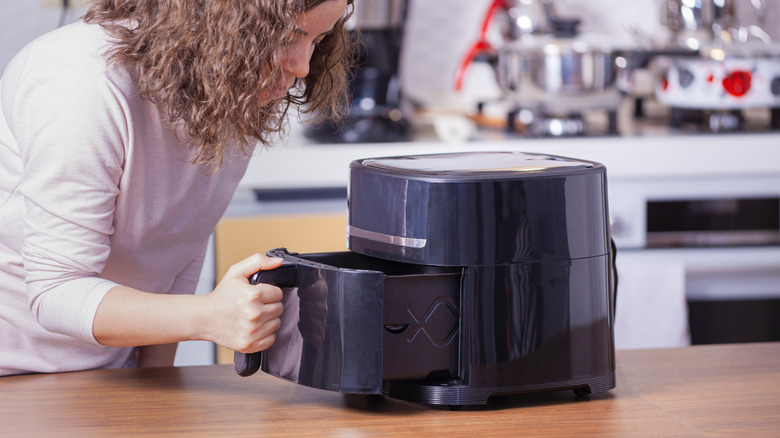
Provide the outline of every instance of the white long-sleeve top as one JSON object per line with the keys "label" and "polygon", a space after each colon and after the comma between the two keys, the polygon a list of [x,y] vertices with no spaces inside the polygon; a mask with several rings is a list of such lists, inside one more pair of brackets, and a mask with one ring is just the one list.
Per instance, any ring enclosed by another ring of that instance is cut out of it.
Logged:
{"label": "white long-sleeve top", "polygon": [[223,168],[211,175],[206,167],[191,164],[191,155],[182,148],[165,116],[153,105],[139,98],[128,72],[104,58],[109,38],[100,26],[78,22],[49,33],[28,45],[8,66],[0,82],[0,375],[30,372],[55,372],[106,367],[123,367],[131,358],[132,349],[100,346],[91,332],[97,307],[109,289],[119,284],[154,293],[193,293],[199,275],[208,238],[224,212],[249,161],[238,154],[228,154]]}

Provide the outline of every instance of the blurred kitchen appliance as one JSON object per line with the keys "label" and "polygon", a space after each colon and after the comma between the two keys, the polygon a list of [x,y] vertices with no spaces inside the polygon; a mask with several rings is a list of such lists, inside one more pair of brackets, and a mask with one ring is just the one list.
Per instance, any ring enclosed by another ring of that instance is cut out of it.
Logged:
{"label": "blurred kitchen appliance", "polygon": [[[747,25],[741,23],[737,20],[735,0],[664,0],[663,4],[662,23],[670,29],[673,44],[693,50],[698,50],[717,40],[726,42],[732,40],[746,42],[749,37],[757,38],[766,43],[771,43],[771,38],[760,26],[761,22]],[[764,0],[746,0],[753,6],[759,21],[763,22],[766,11]]]}
{"label": "blurred kitchen appliance", "polygon": [[691,344],[780,341],[780,176],[758,173],[750,175],[701,174],[682,177],[639,177],[610,185],[610,207],[612,235],[620,252],[620,262],[652,266],[659,262],[668,265],[677,264],[684,270],[684,285],[687,304]]}
{"label": "blurred kitchen appliance", "polygon": [[371,0],[354,3],[353,32],[359,34],[363,44],[356,49],[357,68],[352,72],[350,83],[351,103],[346,120],[339,122],[325,120],[305,127],[304,136],[323,143],[364,143],[402,141],[410,137],[410,124],[402,110],[401,93],[401,86],[399,78],[399,59],[403,36],[404,17],[406,12],[408,0]]}
{"label": "blurred kitchen appliance", "polygon": [[256,369],[306,386],[348,393],[376,394],[430,404],[457,405],[485,404],[491,395],[567,389],[579,395],[608,391],[615,386],[614,339],[613,326],[616,282],[606,199],[606,169],[602,164],[562,157],[511,152],[484,152],[408,156],[354,160],[350,166],[347,242],[351,251],[298,255],[279,248],[268,253],[286,260],[280,268],[256,274],[251,280],[294,288],[285,292],[285,311],[275,344],[261,354],[236,354],[233,362],[239,375],[251,375]]}
{"label": "blurred kitchen appliance", "polygon": [[[607,117],[606,134],[618,134],[617,109],[622,98],[616,84],[617,69],[611,43],[595,35],[582,35],[578,29],[581,20],[558,15],[551,0],[495,0],[491,4],[484,18],[478,38],[461,62],[456,73],[456,88],[461,89],[467,67],[472,61],[482,59],[491,62],[496,72],[497,81],[505,100],[510,103],[506,125],[513,131],[519,116],[528,129],[524,132],[540,136],[582,135],[587,129],[584,112],[603,111]],[[489,42],[488,32],[494,17],[501,17],[503,41],[497,48]]]}
{"label": "blurred kitchen appliance", "polygon": [[699,56],[662,56],[655,61],[661,73],[654,92],[657,100],[671,108],[670,125],[677,128],[685,124],[704,125],[712,131],[734,131],[743,129],[744,110],[752,108],[769,109],[769,127],[780,130],[780,49],[762,27],[766,9],[762,0],[751,0],[758,22],[746,23],[735,14],[735,0],[703,0],[699,1],[669,0],[664,3],[664,22],[671,31],[671,45],[697,51]]}

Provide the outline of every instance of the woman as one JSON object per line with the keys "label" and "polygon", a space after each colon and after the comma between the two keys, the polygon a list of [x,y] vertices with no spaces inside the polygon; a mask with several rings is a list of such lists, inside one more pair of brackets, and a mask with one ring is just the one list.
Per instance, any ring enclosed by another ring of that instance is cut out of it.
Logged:
{"label": "woman", "polygon": [[247,279],[255,271],[275,268],[281,261],[256,254],[234,265],[211,293],[192,296],[201,268],[209,236],[227,206],[257,143],[268,145],[283,128],[290,104],[323,114],[335,114],[343,105],[351,42],[344,27],[353,0],[97,0],[80,22],[59,29],[31,43],[8,65],[0,84],[0,375],[133,366],[172,365],[177,341],[208,340],[240,352],[256,352],[272,346],[282,310],[280,289],[269,285],[250,285]]}

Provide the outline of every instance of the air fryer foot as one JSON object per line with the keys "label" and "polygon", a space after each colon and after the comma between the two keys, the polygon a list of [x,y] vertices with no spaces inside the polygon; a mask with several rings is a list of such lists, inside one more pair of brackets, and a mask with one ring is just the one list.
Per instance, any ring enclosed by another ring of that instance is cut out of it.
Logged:
{"label": "air fryer foot", "polygon": [[557,382],[500,387],[473,387],[461,384],[439,384],[421,381],[414,382],[394,381],[384,381],[382,393],[386,396],[403,400],[434,405],[445,405],[450,407],[470,405],[486,405],[490,396],[501,394],[529,393],[561,390],[573,388],[576,397],[587,397],[593,394],[609,391],[615,387],[615,373],[613,371],[605,374],[590,378],[583,378]]}
{"label": "air fryer foot", "polygon": [[589,387],[581,387],[573,389],[573,392],[576,398],[587,398],[591,395],[591,391]]}

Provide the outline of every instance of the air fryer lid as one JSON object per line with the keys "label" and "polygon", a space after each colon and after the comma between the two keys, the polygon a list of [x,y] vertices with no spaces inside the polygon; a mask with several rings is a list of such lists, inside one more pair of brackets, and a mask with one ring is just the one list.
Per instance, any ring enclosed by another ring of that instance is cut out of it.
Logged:
{"label": "air fryer lid", "polygon": [[557,156],[514,152],[470,152],[361,159],[350,163],[348,246],[350,250],[366,255],[404,262],[445,266],[459,266],[553,259],[561,260],[607,254],[608,238],[605,167],[598,163]]}
{"label": "air fryer lid", "polygon": [[556,156],[528,154],[519,152],[474,152],[472,153],[457,153],[381,158],[374,158],[361,160],[361,164],[371,168],[382,169],[401,174],[428,175],[437,179],[443,179],[447,176],[458,178],[475,178],[508,177],[525,172],[552,172],[557,169],[566,171],[575,168],[591,168],[595,164]]}

